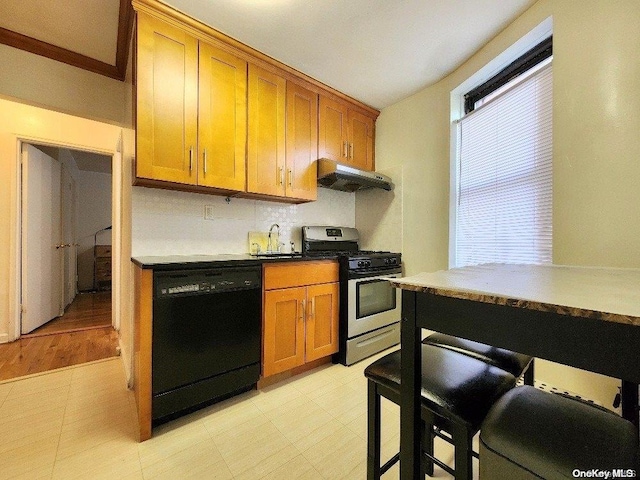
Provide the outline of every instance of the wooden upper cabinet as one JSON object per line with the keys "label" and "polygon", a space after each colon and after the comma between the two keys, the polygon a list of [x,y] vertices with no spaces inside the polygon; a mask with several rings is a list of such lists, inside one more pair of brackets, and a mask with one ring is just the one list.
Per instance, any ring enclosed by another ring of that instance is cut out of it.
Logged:
{"label": "wooden upper cabinet", "polygon": [[287,82],[287,91],[286,118],[286,196],[303,200],[317,200],[317,172],[316,161],[318,157],[318,95],[292,82]]}
{"label": "wooden upper cabinet", "polygon": [[374,148],[374,121],[372,118],[355,111],[349,109],[348,114],[348,134],[349,140],[348,159],[348,163],[365,170],[373,170]]}
{"label": "wooden upper cabinet", "polygon": [[208,186],[231,190],[244,191],[246,178],[245,163],[246,150],[245,145],[247,130],[246,102],[247,86],[247,62],[227,52],[201,41],[199,57],[199,116],[198,139],[198,185]]}
{"label": "wooden upper cabinet", "polygon": [[198,41],[180,29],[143,13],[138,13],[137,48],[137,131],[136,177],[195,185],[197,180],[194,162],[197,147],[198,103]]}
{"label": "wooden upper cabinet", "polygon": [[300,203],[317,199],[317,158],[327,158],[369,170],[374,168],[373,148],[374,126],[377,111],[321,84],[317,81],[238,42],[178,12],[156,0],[132,0],[137,15],[135,79],[136,113],[136,143],[135,184],[165,188]]}
{"label": "wooden upper cabinet", "polygon": [[249,113],[248,124],[247,153],[247,192],[278,196],[285,196],[285,117],[286,95],[286,80],[282,77],[251,64],[249,66],[248,109]]}
{"label": "wooden upper cabinet", "polygon": [[348,150],[347,135],[347,107],[345,103],[339,102],[320,96],[319,105],[319,150],[318,154],[319,158],[325,158],[337,161],[344,162],[347,160]]}
{"label": "wooden upper cabinet", "polygon": [[374,170],[374,127],[375,119],[349,107],[349,103],[332,100],[320,95],[319,134],[319,158],[326,158],[359,168],[367,170]]}

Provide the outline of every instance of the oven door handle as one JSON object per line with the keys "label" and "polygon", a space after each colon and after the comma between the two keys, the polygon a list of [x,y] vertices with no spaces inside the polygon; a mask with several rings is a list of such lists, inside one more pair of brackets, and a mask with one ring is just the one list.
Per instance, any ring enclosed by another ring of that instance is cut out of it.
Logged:
{"label": "oven door handle", "polygon": [[347,281],[357,283],[361,281],[368,281],[366,282],[377,280],[395,278],[399,278],[401,277],[401,273],[394,273],[390,274],[387,274],[371,276],[360,276],[356,278],[351,278]]}
{"label": "oven door handle", "polygon": [[348,277],[348,281],[355,280],[361,280],[359,279],[367,280],[381,278],[397,278],[403,274],[401,268],[397,268],[399,269],[390,270],[386,272],[375,271],[373,272],[349,272]]}

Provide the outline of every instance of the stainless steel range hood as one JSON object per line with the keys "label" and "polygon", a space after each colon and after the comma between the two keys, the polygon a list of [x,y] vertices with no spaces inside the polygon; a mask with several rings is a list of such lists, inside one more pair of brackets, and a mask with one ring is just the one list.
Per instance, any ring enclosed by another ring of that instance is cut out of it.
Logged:
{"label": "stainless steel range hood", "polygon": [[375,172],[366,171],[342,164],[332,160],[322,158],[318,160],[318,184],[331,189],[350,192],[371,188],[380,188],[388,191],[392,190],[394,186],[389,177]]}

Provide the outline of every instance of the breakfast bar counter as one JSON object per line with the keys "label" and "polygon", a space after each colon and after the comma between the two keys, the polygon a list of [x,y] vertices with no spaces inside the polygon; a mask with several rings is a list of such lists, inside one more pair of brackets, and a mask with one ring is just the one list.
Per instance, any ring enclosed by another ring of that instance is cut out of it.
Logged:
{"label": "breakfast bar counter", "polygon": [[419,389],[421,372],[414,367],[420,364],[420,344],[424,328],[488,344],[621,379],[622,383],[623,416],[638,425],[638,385],[640,378],[640,269],[622,269],[549,265],[523,265],[488,264],[415,275],[391,280],[393,286],[403,289],[402,304],[401,451],[401,479],[419,479],[420,429]]}

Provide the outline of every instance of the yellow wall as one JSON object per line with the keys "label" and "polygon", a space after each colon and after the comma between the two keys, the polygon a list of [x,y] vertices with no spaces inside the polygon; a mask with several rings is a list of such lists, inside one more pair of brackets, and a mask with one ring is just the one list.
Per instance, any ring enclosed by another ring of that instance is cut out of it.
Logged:
{"label": "yellow wall", "polygon": [[[601,1],[540,0],[449,76],[436,84],[382,111],[376,126],[376,167],[382,170],[403,165],[403,258],[408,274],[448,267],[450,152],[450,92],[549,16],[553,16],[554,44],[553,176],[554,188],[553,241],[554,263],[627,267],[640,267],[640,128],[640,64],[638,60],[640,4],[637,0]],[[619,382],[539,361],[537,378],[592,397],[609,406]]]}
{"label": "yellow wall", "polygon": [[125,117],[123,97],[124,98],[125,83],[59,62],[4,45],[0,45],[0,63],[3,67],[0,77],[0,97],[87,118],[118,124],[122,124]]}
{"label": "yellow wall", "polygon": [[112,155],[116,150],[122,130],[120,127],[72,116],[22,104],[0,99],[0,177],[0,245],[4,245],[0,252],[0,342],[13,338],[13,330],[9,330],[11,319],[15,317],[19,294],[17,285],[19,233],[17,229],[18,193],[18,175],[19,141],[23,140],[32,142],[63,146]]}

